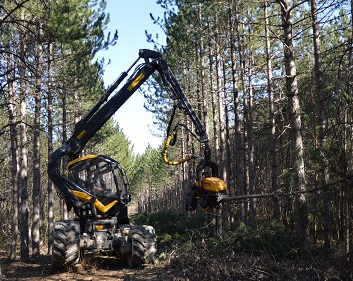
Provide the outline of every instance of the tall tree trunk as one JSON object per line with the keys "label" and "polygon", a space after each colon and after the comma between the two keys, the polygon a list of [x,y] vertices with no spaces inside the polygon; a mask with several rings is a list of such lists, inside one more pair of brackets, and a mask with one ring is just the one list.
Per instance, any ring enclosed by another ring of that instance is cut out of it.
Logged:
{"label": "tall tree trunk", "polygon": [[[350,207],[350,194],[349,192],[350,188],[348,182],[349,182],[347,177],[346,176],[343,182],[343,205],[344,211],[343,209],[344,218],[343,216],[345,235],[345,252],[347,256],[348,261],[349,261],[350,243]],[[348,105],[346,105],[344,109],[344,124],[343,141],[343,153],[342,162],[343,173],[348,176],[348,144],[347,146],[348,140],[347,142],[348,134],[348,127],[347,123],[348,119]]]}
{"label": "tall tree trunk", "polygon": [[[229,15],[231,40],[231,54],[232,76],[232,85],[234,104],[234,110],[235,118],[234,122],[235,138],[235,163],[236,161],[235,169],[235,173],[237,192],[238,195],[245,195],[244,180],[244,175],[243,171],[244,167],[243,162],[243,145],[241,128],[240,111],[240,107],[239,90],[236,57],[237,48],[234,46],[235,42],[234,33],[238,38],[238,44],[240,44],[239,37],[240,37],[238,27],[239,22],[238,17],[237,3],[235,1],[232,7],[229,11]],[[238,203],[239,217],[240,221],[245,221],[245,206],[244,202]],[[233,14],[235,18],[233,23],[232,18]]]}
{"label": "tall tree trunk", "polygon": [[[229,105],[227,95],[228,95],[227,91],[227,86],[226,65],[224,64],[222,65],[223,69],[223,86],[224,106],[225,118],[224,123],[225,121],[225,129],[224,127],[225,133],[225,143],[224,141],[225,149],[225,158],[224,160],[226,173],[224,179],[228,186],[230,188],[231,180],[232,158],[230,134],[230,124],[228,110],[229,112]],[[223,224],[223,228],[225,228],[229,229],[230,223],[232,218],[228,208],[223,208],[222,211]]]}
{"label": "tall tree trunk", "polygon": [[223,85],[224,104],[225,120],[225,145],[226,173],[226,177],[223,179],[228,183],[230,183],[232,176],[231,174],[232,162],[231,152],[230,127],[229,112],[228,114],[229,108],[228,95],[227,91],[228,91],[227,87],[227,83],[226,68],[225,64],[223,64],[223,80],[224,78]]}
{"label": "tall tree trunk", "polygon": [[[48,58],[48,86],[47,97],[48,131],[48,149],[47,147],[48,154],[48,158],[53,151],[53,111],[52,80],[51,74],[52,72],[52,66],[51,62],[53,57],[52,54],[52,45],[53,44],[49,43]],[[47,186],[48,198],[48,254],[51,255],[53,248],[53,238],[52,233],[54,226],[54,195],[53,184],[49,178],[48,180]]]}
{"label": "tall tree trunk", "polygon": [[[11,254],[10,256],[12,260],[17,259],[17,246],[19,230],[19,167],[18,144],[17,128],[16,119],[16,110],[15,106],[16,102],[14,87],[13,82],[11,82],[9,85],[10,92],[9,93],[10,98],[8,108],[9,113],[10,135],[11,148],[12,170],[12,220],[11,231],[12,235],[11,248]],[[10,77],[9,81],[13,81],[14,76]]]}
{"label": "tall tree trunk", "polygon": [[220,35],[218,29],[216,31],[216,38],[215,42],[216,46],[216,66],[217,88],[216,92],[217,94],[217,105],[218,103],[217,112],[218,112],[217,119],[218,127],[217,129],[219,137],[219,157],[217,160],[220,165],[220,176],[224,181],[227,177],[225,166],[225,149],[226,149],[224,117],[224,104],[222,92],[223,91],[222,84],[222,64]]}
{"label": "tall tree trunk", "polygon": [[[210,129],[208,113],[208,98],[206,90],[205,83],[206,76],[205,72],[207,68],[206,63],[207,57],[205,51],[205,44],[203,36],[200,36],[200,42],[197,46],[199,47],[199,51],[198,58],[200,66],[199,73],[199,83],[200,85],[198,87],[200,91],[200,95],[202,99],[202,104],[201,102],[202,110],[202,117],[207,136],[208,135],[209,136]],[[202,14],[202,8],[201,3],[198,7],[198,13],[199,23],[198,30],[201,34],[204,30]]]}
{"label": "tall tree trunk", "polygon": [[[323,89],[323,83],[321,62],[320,41],[320,29],[317,17],[317,7],[316,0],[310,0],[311,8],[311,13],[313,36],[315,67],[314,71],[315,73],[315,94],[317,101],[317,111],[319,124],[319,132],[318,149],[321,150],[320,157],[323,161],[320,166],[320,177],[319,182],[321,186],[325,186],[329,180],[328,164],[326,158],[326,153],[324,152],[325,146],[325,134],[326,126],[324,105],[325,95]],[[331,190],[326,188],[323,190],[324,208],[324,242],[326,247],[330,247],[332,242],[332,220],[333,216],[332,211],[332,194]]]}
{"label": "tall tree trunk", "polygon": [[[221,44],[220,36],[218,28],[216,30],[216,38],[215,42],[216,52],[215,56],[216,60],[215,64],[216,68],[216,76],[217,80],[216,85],[217,85],[216,94],[217,97],[215,107],[217,103],[216,113],[218,113],[216,117],[217,119],[217,127],[215,131],[219,137],[219,148],[218,146],[219,151],[217,161],[220,165],[219,168],[219,177],[225,180],[227,176],[225,165],[225,151],[226,147],[224,121],[224,104],[222,92],[223,92],[222,83],[222,67],[221,48],[220,44]],[[221,210],[217,210],[218,215],[215,216],[216,224],[216,235],[218,236],[222,234],[223,226],[223,218]]]}
{"label": "tall tree trunk", "polygon": [[[26,102],[25,83],[21,82],[20,97],[20,113],[21,117],[20,130],[20,188],[21,186],[20,197],[21,198],[20,205],[21,212],[20,221],[21,247],[21,261],[26,262],[29,260],[29,219],[28,196],[28,150],[26,117],[27,111],[26,106]],[[22,69],[22,75],[24,72]]]}
{"label": "tall tree trunk", "polygon": [[219,159],[219,139],[218,128],[217,107],[217,101],[216,92],[214,88],[214,66],[213,59],[214,61],[214,56],[212,52],[212,47],[210,43],[209,48],[209,69],[210,79],[209,77],[210,84],[211,104],[212,111],[212,115],[213,141],[215,156],[214,154],[215,159]]}
{"label": "tall tree trunk", "polygon": [[[27,132],[26,117],[27,113],[26,86],[25,80],[26,74],[25,66],[21,63],[19,66],[20,75],[21,79],[20,86],[20,121],[21,119],[20,128],[20,184],[21,188],[20,193],[21,200],[20,203],[20,207],[21,211],[20,220],[21,251],[21,261],[26,262],[29,260],[29,219],[28,196],[28,151]],[[24,59],[26,46],[25,37],[26,35],[24,30],[20,30],[20,41],[21,55]],[[22,11],[21,18],[23,20],[25,20],[24,14]]]}
{"label": "tall tree trunk", "polygon": [[40,254],[40,243],[41,205],[41,182],[40,159],[40,122],[41,100],[41,78],[40,80],[41,71],[40,71],[42,63],[42,49],[39,44],[38,49],[37,64],[38,72],[37,72],[35,96],[35,110],[34,114],[33,135],[33,187],[32,198],[33,208],[32,231],[32,258],[39,258]]}
{"label": "tall tree trunk", "polygon": [[[343,167],[343,171],[346,176],[344,183],[343,193],[344,209],[345,210],[344,215],[345,241],[345,254],[346,252],[348,261],[349,261],[350,245],[351,222],[350,217],[351,217],[350,196],[351,196],[350,189],[348,182],[349,182],[347,177],[349,172],[349,163],[348,159],[353,159],[352,154],[353,150],[352,146],[349,150],[348,139],[353,140],[353,130],[352,126],[347,125],[352,123],[352,105],[347,104],[347,101],[345,101],[344,124],[344,142],[343,152],[344,156],[343,159],[344,163]],[[349,64],[347,68],[348,72],[347,74],[350,79],[352,76],[352,56],[353,52],[352,48],[349,48]],[[351,20],[353,15],[353,0],[351,0],[350,4]],[[347,93],[351,92],[351,82],[347,84],[348,91]],[[351,38],[353,38],[353,22],[351,21]],[[350,150],[351,155],[348,154]]]}
{"label": "tall tree trunk", "polygon": [[[277,178],[278,174],[277,154],[276,149],[276,127],[275,116],[274,97],[273,88],[272,69],[271,46],[270,39],[269,22],[268,7],[269,3],[268,0],[264,0],[264,6],[265,26],[266,48],[266,57],[267,67],[266,71],[267,75],[267,89],[269,97],[269,112],[271,133],[270,134],[270,142],[269,149],[271,157],[271,176],[272,192],[278,192],[279,190]],[[276,195],[273,198],[274,209],[273,213],[274,217],[277,221],[280,221],[280,206],[279,199]]]}
{"label": "tall tree trunk", "polygon": [[[41,103],[40,92],[39,88],[38,88],[35,94],[35,115],[33,129],[34,127],[33,134],[33,191],[32,195],[33,199],[33,210],[32,233],[32,256],[35,258],[39,258],[40,254],[40,232],[41,216],[40,218],[41,210],[41,182],[40,159],[40,113]],[[36,85],[40,88],[40,82]]]}
{"label": "tall tree trunk", "polygon": [[[253,55],[251,51],[250,52],[248,76],[248,94],[246,98],[247,100],[247,107],[248,109],[246,119],[246,129],[245,127],[247,138],[246,142],[248,147],[247,155],[248,185],[250,194],[255,194],[255,176],[254,159],[253,136],[253,94],[252,77]],[[251,198],[249,204],[249,224],[254,227],[256,227],[256,199]]]}
{"label": "tall tree trunk", "polygon": [[301,253],[305,256],[309,250],[308,208],[307,203],[307,198],[305,193],[306,189],[306,180],[304,160],[304,150],[301,129],[301,111],[298,94],[298,90],[295,57],[293,49],[292,25],[291,20],[291,13],[294,7],[290,5],[290,0],[277,0],[281,7],[284,41],[284,58],[286,78],[286,82],[291,128],[291,138],[292,148],[291,152],[293,157],[293,176],[295,189],[299,192],[296,198],[296,212],[297,218],[298,236]]}

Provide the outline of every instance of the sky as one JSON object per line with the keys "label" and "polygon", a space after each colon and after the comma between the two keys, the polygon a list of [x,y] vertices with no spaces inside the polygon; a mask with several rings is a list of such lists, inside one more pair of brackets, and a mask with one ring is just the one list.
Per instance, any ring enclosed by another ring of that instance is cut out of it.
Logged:
{"label": "sky", "polygon": [[[110,15],[110,20],[106,32],[110,31],[112,36],[117,29],[119,37],[115,46],[111,46],[108,50],[101,51],[99,56],[104,57],[106,62],[111,61],[110,64],[105,67],[104,76],[105,87],[113,83],[123,71],[126,71],[134,62],[138,57],[139,49],[153,49],[153,44],[146,41],[145,29],[155,37],[156,32],[159,36],[158,42],[165,45],[165,37],[163,31],[150,19],[150,12],[155,17],[163,17],[164,10],[155,2],[158,0],[107,0],[107,6],[106,10]],[[154,137],[150,132],[156,129],[152,122],[152,113],[147,112],[143,105],[146,101],[140,92],[136,91],[130,98],[114,115],[114,119],[134,146],[133,150],[135,154],[142,154],[149,143],[155,149],[162,143],[163,139]],[[125,84],[126,79],[120,84],[119,88]],[[134,69],[129,72],[128,78],[133,73]]]}

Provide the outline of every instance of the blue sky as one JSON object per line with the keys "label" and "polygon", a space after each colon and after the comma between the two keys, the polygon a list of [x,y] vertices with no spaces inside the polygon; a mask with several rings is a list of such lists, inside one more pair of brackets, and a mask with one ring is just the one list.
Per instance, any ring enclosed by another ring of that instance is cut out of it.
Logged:
{"label": "blue sky", "polygon": [[[105,67],[104,79],[106,87],[114,82],[121,72],[126,71],[138,57],[138,53],[139,49],[153,49],[153,44],[147,43],[146,39],[145,30],[154,35],[158,32],[159,38],[159,42],[164,45],[165,43],[165,37],[163,31],[151,21],[150,12],[155,17],[162,17],[164,11],[160,6],[156,4],[156,0],[108,0],[106,10],[110,15],[110,21],[106,32],[118,30],[119,38],[116,45],[109,48],[109,50],[100,52],[100,56],[105,58],[107,62],[111,60],[110,64]],[[162,139],[154,137],[149,130],[156,130],[152,123],[152,114],[146,111],[143,106],[145,100],[142,94],[137,91],[117,112],[113,117],[117,122],[134,146],[134,152],[142,154],[149,143],[155,149],[162,143]],[[130,76],[133,72],[133,68],[129,73]],[[127,81],[125,79],[121,86]]]}

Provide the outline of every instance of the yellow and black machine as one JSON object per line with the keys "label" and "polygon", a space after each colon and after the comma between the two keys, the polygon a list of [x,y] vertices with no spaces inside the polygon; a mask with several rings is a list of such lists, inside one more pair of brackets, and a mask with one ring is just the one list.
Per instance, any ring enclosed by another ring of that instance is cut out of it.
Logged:
{"label": "yellow and black machine", "polygon": [[[174,101],[174,109],[167,133],[167,138],[163,151],[163,160],[168,164],[175,165],[193,159],[199,162],[196,171],[196,180],[188,197],[186,205],[186,210],[196,210],[198,204],[206,211],[221,207],[227,188],[226,184],[218,177],[218,166],[211,159],[211,153],[208,136],[204,127],[179,85],[161,53],[151,50],[141,49],[138,57],[126,72],[121,73],[117,80],[110,86],[93,107],[76,125],[72,136],[59,148],[54,151],[50,157],[48,165],[48,173],[51,180],[55,185],[59,195],[66,203],[68,210],[73,210],[76,216],[73,220],[64,220],[56,222],[53,232],[53,249],[52,262],[54,267],[60,269],[79,263],[85,250],[96,250],[109,251],[118,257],[126,259],[130,266],[135,267],[153,260],[156,253],[156,235],[153,227],[145,225],[131,225],[129,220],[127,204],[131,201],[127,180],[122,168],[115,160],[103,155],[92,155],[84,156],[80,155],[86,144],[96,133],[145,81],[157,71],[159,73],[165,87]],[[175,144],[177,130],[180,124],[170,130],[172,121],[176,108],[183,110],[193,123],[199,141],[204,147],[204,158],[192,156],[177,162],[167,160],[167,150],[169,146]],[[113,93],[127,76],[129,72],[141,58],[144,62],[137,66],[127,81],[117,92]],[[60,171],[62,159],[68,161],[66,173]]]}
{"label": "yellow and black machine", "polygon": [[[227,184],[222,179],[218,178],[218,165],[211,161],[211,152],[207,144],[204,151],[205,159],[198,156],[190,156],[178,161],[170,161],[167,157],[167,152],[169,145],[175,145],[178,127],[182,124],[177,124],[170,134],[169,131],[170,126],[168,126],[168,136],[165,142],[162,154],[163,161],[169,165],[178,165],[191,160],[195,160],[199,163],[196,168],[196,178],[194,183],[191,187],[191,190],[188,194],[185,205],[185,209],[188,211],[194,211],[197,209],[198,203],[204,211],[212,211],[214,208],[219,209],[222,205],[227,193]],[[169,124],[171,124],[172,119],[171,119]]]}

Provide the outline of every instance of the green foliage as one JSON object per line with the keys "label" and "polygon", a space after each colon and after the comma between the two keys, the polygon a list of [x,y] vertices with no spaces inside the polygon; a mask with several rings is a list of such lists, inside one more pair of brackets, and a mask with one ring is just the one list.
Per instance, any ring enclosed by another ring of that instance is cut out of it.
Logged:
{"label": "green foliage", "polygon": [[49,34],[45,34],[45,36],[50,36],[48,40],[53,42],[53,52],[60,54],[61,60],[55,60],[53,65],[55,69],[55,77],[59,78],[55,82],[58,89],[57,94],[65,95],[69,106],[68,110],[74,109],[75,114],[70,114],[69,121],[74,120],[83,116],[101,96],[104,90],[103,78],[102,80],[104,60],[100,61],[94,61],[96,53],[100,50],[105,49],[115,44],[118,37],[117,32],[112,39],[110,34],[104,35],[104,31],[109,21],[109,15],[104,12],[106,4],[106,0],[96,0],[87,2],[83,0],[71,0],[67,1],[51,1],[48,8],[47,19],[45,23]]}
{"label": "green foliage", "polygon": [[144,153],[136,156],[131,178],[130,183],[132,191],[137,191],[145,185],[153,187],[158,190],[164,183],[170,181],[169,175],[170,167],[162,161],[161,153],[159,149],[154,149],[149,145],[146,149]]}
{"label": "green foliage", "polygon": [[212,237],[206,218],[205,214],[197,215],[189,215],[177,211],[170,210],[166,211],[156,212],[149,214],[142,214],[132,217],[133,224],[146,224],[154,227],[158,238],[159,247],[163,248],[174,244],[182,246],[185,250],[194,248],[194,251],[200,247],[211,256],[223,256],[228,252],[240,252],[251,253],[260,255],[264,253],[272,256],[277,260],[294,258],[298,256],[298,247],[297,243],[281,223],[274,221],[263,224],[256,230],[243,223],[239,223],[235,230],[226,232],[220,237]]}
{"label": "green foliage", "polygon": [[272,222],[265,223],[255,230],[248,226],[242,223],[240,223],[235,232],[230,234],[228,238],[225,239],[225,245],[233,244],[237,251],[242,251],[258,253],[259,254],[264,252],[273,256],[277,259],[288,258],[293,258],[298,255],[298,246],[295,241],[287,232],[284,226],[280,223],[276,221],[270,221]]}
{"label": "green foliage", "polygon": [[208,234],[205,238],[204,232],[198,235],[194,235],[193,240],[194,247],[201,247],[208,255],[216,257],[223,257],[227,255],[227,253],[247,253],[261,256],[260,255],[264,254],[272,256],[275,260],[292,259],[298,256],[298,245],[294,239],[286,232],[284,226],[276,221],[264,224],[257,229],[256,230],[249,226],[241,222],[235,230],[226,232],[221,237],[213,237]]}
{"label": "green foliage", "polygon": [[108,48],[110,45],[114,44],[118,37],[117,31],[111,39],[110,32],[105,39],[104,32],[105,27],[109,22],[109,15],[104,12],[106,5],[106,0],[95,0],[87,2],[86,0],[68,0],[64,1],[52,1],[48,16],[52,20],[48,23],[48,27],[52,31],[56,38],[65,43],[72,49],[84,56],[90,55],[92,59],[99,50]]}
{"label": "green foliage", "polygon": [[173,210],[164,210],[166,211],[157,212],[149,214],[143,214],[137,215],[132,218],[133,223],[138,224],[145,224],[150,225],[154,227],[156,231],[159,245],[163,247],[163,246],[167,246],[173,243],[186,243],[190,242],[189,237],[190,231],[194,231],[204,226],[205,222],[205,216],[188,216],[187,214],[183,213]]}

